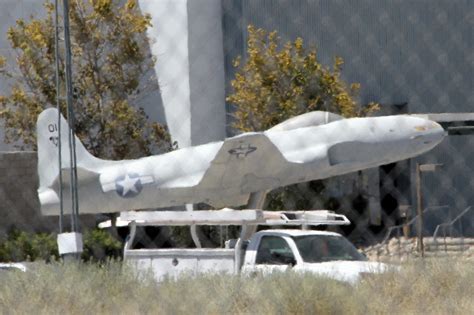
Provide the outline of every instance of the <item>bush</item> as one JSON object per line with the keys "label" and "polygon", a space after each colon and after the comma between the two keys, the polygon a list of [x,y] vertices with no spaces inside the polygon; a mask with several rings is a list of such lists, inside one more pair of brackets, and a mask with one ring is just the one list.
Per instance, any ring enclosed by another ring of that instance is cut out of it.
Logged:
{"label": "bush", "polygon": [[48,261],[52,258],[54,259],[58,257],[56,238],[53,234],[42,233],[32,234],[13,228],[8,232],[6,240],[0,244],[0,261],[12,262],[27,261],[34,261],[39,259]]}
{"label": "bush", "polygon": [[83,260],[103,261],[108,258],[112,258],[116,259],[121,257],[122,255],[123,244],[112,236],[109,232],[99,229],[94,229],[85,232],[83,237],[84,245],[84,250],[81,256]]}
{"label": "bush", "polygon": [[[0,261],[5,262],[13,262],[42,260],[47,262],[58,259],[59,255],[57,247],[57,238],[56,234],[50,233],[29,233],[13,228],[7,234],[7,238],[0,243]],[[104,261],[107,257],[115,258],[120,258],[122,253],[122,246],[121,242],[112,237],[107,231],[96,229],[83,231],[84,250],[81,256],[84,261]]]}

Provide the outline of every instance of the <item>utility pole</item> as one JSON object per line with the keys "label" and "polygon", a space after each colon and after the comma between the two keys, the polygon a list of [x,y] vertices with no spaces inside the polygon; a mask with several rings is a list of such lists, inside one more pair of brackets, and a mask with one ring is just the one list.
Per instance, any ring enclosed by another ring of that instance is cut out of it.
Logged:
{"label": "utility pole", "polygon": [[[70,175],[71,215],[71,233],[59,233],[57,242],[60,255],[71,258],[79,259],[80,254],[83,250],[82,234],[79,231],[79,221],[78,223],[79,207],[77,185],[77,167],[76,148],[74,130],[75,121],[74,120],[73,97],[72,70],[72,62],[69,17],[69,0],[63,0],[63,14],[64,32],[65,54],[65,70],[66,92],[67,114],[67,119],[69,127],[67,139],[68,139],[70,165]],[[59,54],[58,25],[57,21],[58,17],[58,0],[55,1],[56,21],[56,64],[59,69]],[[59,70],[57,70],[57,89],[59,92]],[[61,142],[61,134],[58,134],[58,141]],[[62,186],[60,189],[60,197],[62,197]],[[61,225],[60,230],[62,230],[62,220],[59,221]],[[58,118],[59,123],[58,130],[60,125],[60,119]],[[61,166],[61,155],[59,164]],[[57,105],[59,109],[59,100]]]}
{"label": "utility pole", "polygon": [[72,73],[72,61],[70,35],[69,14],[69,0],[63,0],[63,15],[64,29],[65,51],[65,65],[66,87],[66,91],[67,95],[66,99],[67,105],[67,118],[69,126],[69,138],[70,164],[71,192],[73,227],[73,231],[78,231],[78,224],[77,220],[78,210],[77,179],[77,174],[76,153],[75,146],[74,125],[75,123],[73,105],[73,96]]}
{"label": "utility pole", "polygon": [[57,128],[58,134],[58,159],[59,181],[59,194],[60,204],[59,227],[59,234],[63,233],[64,223],[63,189],[62,162],[62,149],[61,126],[60,92],[60,74],[59,70],[60,66],[59,59],[59,19],[58,4],[58,0],[55,0],[55,60],[56,91],[56,103],[58,114]]}

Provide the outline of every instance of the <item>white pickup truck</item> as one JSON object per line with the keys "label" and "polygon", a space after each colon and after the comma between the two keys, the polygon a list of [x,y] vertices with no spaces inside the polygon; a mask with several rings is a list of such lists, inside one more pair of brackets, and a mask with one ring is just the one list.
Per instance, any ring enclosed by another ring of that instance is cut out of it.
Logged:
{"label": "white pickup truck", "polygon": [[259,210],[222,210],[214,211],[134,213],[121,214],[130,224],[131,233],[124,250],[124,260],[142,270],[151,269],[158,282],[165,277],[176,277],[182,274],[221,273],[250,275],[260,273],[266,274],[277,271],[312,272],[343,281],[354,283],[364,274],[385,272],[389,266],[376,262],[369,262],[348,240],[338,233],[321,231],[287,229],[265,230],[253,233],[249,240],[238,239],[226,242],[226,248],[205,249],[201,248],[185,249],[132,249],[136,225],[189,225],[196,224],[219,225],[242,225],[246,226],[267,225],[288,226],[301,225],[305,226],[350,224],[345,216],[323,211],[266,212]]}

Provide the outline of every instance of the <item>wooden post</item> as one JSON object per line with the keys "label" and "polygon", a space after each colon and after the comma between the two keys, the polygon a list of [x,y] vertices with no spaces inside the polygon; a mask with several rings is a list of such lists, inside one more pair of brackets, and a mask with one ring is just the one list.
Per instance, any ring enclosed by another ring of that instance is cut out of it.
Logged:
{"label": "wooden post", "polygon": [[418,162],[416,165],[416,186],[417,204],[418,226],[418,248],[421,254],[421,257],[424,258],[424,253],[423,232],[423,209],[422,202],[421,181],[421,174],[420,165]]}

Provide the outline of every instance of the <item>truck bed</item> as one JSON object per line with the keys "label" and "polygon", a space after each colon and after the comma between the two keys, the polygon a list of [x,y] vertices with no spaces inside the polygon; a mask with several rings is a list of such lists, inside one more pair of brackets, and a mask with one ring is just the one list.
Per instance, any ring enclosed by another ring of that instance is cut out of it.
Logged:
{"label": "truck bed", "polygon": [[176,278],[179,274],[186,273],[192,275],[196,275],[202,273],[234,273],[235,267],[235,253],[233,249],[135,249],[131,250],[125,250],[124,259],[129,263],[138,267],[137,270],[151,270],[156,280],[160,281],[167,277]]}

